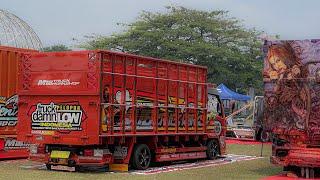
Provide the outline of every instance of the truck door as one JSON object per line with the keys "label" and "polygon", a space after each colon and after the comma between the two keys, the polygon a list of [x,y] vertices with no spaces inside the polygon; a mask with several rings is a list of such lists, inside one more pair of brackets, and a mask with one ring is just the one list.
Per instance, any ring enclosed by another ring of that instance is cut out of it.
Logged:
{"label": "truck door", "polygon": [[[207,130],[213,129],[216,135],[219,136],[223,136],[225,132],[224,133],[225,125],[225,118],[223,108],[223,106],[220,99],[218,95],[208,93],[208,114],[207,118],[208,118],[207,126]],[[213,121],[213,122],[210,121],[214,120]]]}

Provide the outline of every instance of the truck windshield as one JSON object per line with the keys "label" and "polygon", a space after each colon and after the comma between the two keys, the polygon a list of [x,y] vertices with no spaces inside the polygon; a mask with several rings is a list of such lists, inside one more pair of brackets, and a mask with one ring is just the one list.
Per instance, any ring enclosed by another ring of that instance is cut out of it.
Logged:
{"label": "truck windshield", "polygon": [[221,106],[219,100],[217,96],[212,94],[208,94],[208,110],[207,108],[208,112],[209,118],[215,118],[217,114],[218,115],[221,116],[222,114]]}

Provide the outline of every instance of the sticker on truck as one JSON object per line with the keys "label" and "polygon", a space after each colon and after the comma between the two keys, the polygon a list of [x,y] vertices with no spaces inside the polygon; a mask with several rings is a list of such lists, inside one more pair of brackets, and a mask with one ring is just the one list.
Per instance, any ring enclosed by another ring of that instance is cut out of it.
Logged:
{"label": "sticker on truck", "polygon": [[11,139],[5,139],[4,148],[6,150],[18,149],[27,148],[31,145],[26,143],[25,143],[21,141],[16,141],[18,140],[11,138],[13,139],[9,138]]}
{"label": "sticker on truck", "polygon": [[32,123],[31,125],[33,130],[65,130],[78,131],[82,130],[81,125],[82,121],[84,120],[84,116],[85,116],[82,108],[79,104],[57,103],[52,102],[48,104],[46,104],[38,103],[36,106],[30,107],[34,110],[31,110],[31,119]]}
{"label": "sticker on truck", "polygon": [[7,99],[4,97],[0,97],[0,127],[4,127],[9,126],[11,127],[16,126],[17,122],[17,116],[18,108],[17,104],[18,100],[18,96],[16,95],[14,95]]}
{"label": "sticker on truck", "polygon": [[76,81],[72,81],[69,79],[58,79],[54,80],[39,80],[37,84],[39,86],[75,86],[80,84],[80,82]]}

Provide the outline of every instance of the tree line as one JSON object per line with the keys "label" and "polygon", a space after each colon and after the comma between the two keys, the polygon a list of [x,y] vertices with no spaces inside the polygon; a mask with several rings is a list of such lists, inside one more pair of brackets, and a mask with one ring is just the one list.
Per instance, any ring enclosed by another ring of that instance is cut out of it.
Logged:
{"label": "tree line", "polygon": [[[246,28],[239,19],[231,17],[227,11],[220,10],[204,11],[181,7],[169,6],[165,13],[151,12],[143,11],[139,17],[134,22],[127,24],[121,24],[126,30],[109,36],[96,35],[92,36],[86,36],[86,40],[77,46],[85,49],[106,49],[131,53],[139,55],[148,56],[199,65],[203,65],[208,67],[208,81],[217,84],[224,83],[232,89],[236,89],[242,93],[246,93],[250,87],[255,88],[257,94],[262,94],[262,70],[263,64],[261,47],[263,43],[259,37],[261,33],[254,29]],[[42,49],[45,51],[66,51],[71,49],[63,45],[58,45]]]}

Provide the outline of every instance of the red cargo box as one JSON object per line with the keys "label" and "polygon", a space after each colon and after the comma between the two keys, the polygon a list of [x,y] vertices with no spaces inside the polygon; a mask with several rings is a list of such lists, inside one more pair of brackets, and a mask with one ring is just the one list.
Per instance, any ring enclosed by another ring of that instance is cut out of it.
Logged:
{"label": "red cargo box", "polygon": [[[19,140],[35,143],[64,144],[80,145],[99,144],[102,137],[107,136],[171,134],[186,133],[194,134],[212,132],[212,128],[206,128],[206,108],[207,92],[206,75],[207,69],[203,67],[132,55],[107,51],[83,51],[79,52],[39,53],[26,58],[22,61],[21,66],[26,67],[19,75],[19,100],[20,104],[19,119]],[[199,123],[187,124],[187,119],[193,120],[197,118]],[[180,118],[180,121],[173,121]],[[165,123],[160,122],[162,119]]]}
{"label": "red cargo box", "polygon": [[18,63],[24,53],[36,52],[33,50],[23,49],[8,47],[0,46],[0,159],[4,158],[27,157],[27,145],[23,143],[16,140],[16,126],[17,122],[18,100],[17,92],[18,82]]}

